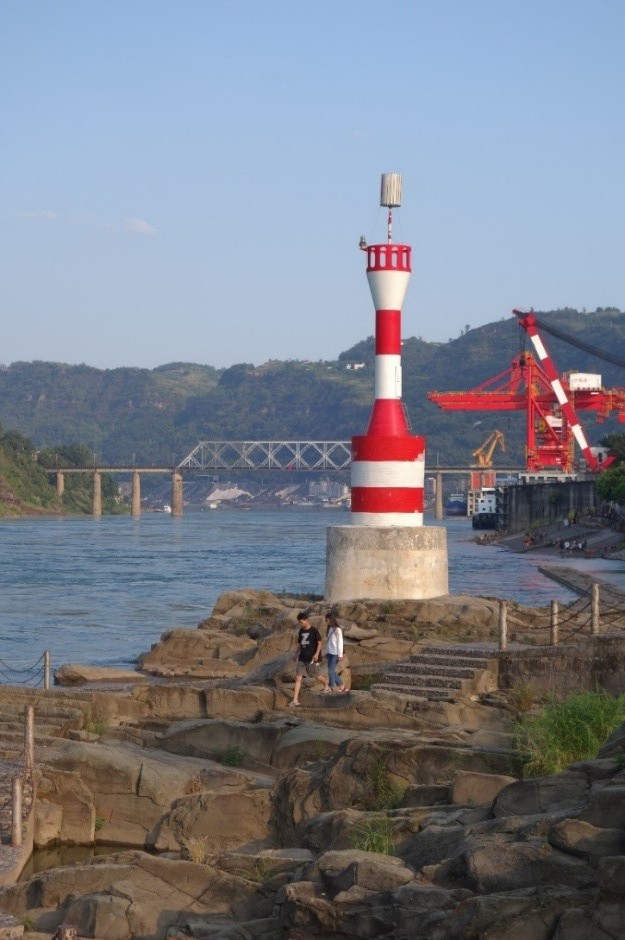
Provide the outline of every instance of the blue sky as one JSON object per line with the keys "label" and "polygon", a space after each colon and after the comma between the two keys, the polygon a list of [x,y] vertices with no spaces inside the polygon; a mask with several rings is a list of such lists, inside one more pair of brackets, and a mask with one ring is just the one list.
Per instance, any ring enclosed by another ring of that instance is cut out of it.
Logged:
{"label": "blue sky", "polygon": [[384,240],[385,211],[378,206],[380,173],[401,172],[405,202],[395,217],[395,239],[413,245],[413,274],[403,314],[403,335],[444,342],[464,329],[509,316],[512,308],[625,306],[625,267],[623,263],[625,6],[620,0],[395,0],[168,0],[4,0],[0,5],[1,134],[0,300],[4,330],[0,362],[49,360],[111,368],[188,361],[219,366],[276,359],[331,359],[374,331],[374,314],[357,239]]}

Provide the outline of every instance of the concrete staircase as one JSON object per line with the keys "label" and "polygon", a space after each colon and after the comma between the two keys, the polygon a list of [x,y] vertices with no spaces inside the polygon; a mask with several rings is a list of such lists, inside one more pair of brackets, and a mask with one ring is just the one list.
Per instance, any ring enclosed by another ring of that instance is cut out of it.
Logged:
{"label": "concrete staircase", "polygon": [[70,729],[78,730],[83,728],[85,723],[85,713],[89,711],[93,695],[86,690],[51,689],[47,691],[36,689],[12,686],[0,686],[0,760],[20,761],[24,753],[24,713],[27,705],[32,705],[34,709],[35,762],[37,762],[37,751],[65,736]]}
{"label": "concrete staircase", "polygon": [[397,662],[385,672],[381,681],[374,684],[373,688],[391,691],[432,701],[455,701],[460,698],[497,689],[498,660],[496,647],[483,645],[440,645],[423,647],[419,654],[411,656],[409,661]]}

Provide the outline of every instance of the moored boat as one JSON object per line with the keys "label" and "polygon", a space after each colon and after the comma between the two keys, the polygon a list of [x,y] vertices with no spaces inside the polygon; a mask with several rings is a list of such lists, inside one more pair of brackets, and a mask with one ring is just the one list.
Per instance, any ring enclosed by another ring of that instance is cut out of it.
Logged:
{"label": "moored boat", "polygon": [[444,509],[445,516],[467,516],[467,499],[465,493],[451,493],[445,502]]}
{"label": "moored boat", "polygon": [[495,529],[497,524],[496,497],[496,491],[495,487],[483,487],[472,494],[473,499],[472,526],[476,529]]}

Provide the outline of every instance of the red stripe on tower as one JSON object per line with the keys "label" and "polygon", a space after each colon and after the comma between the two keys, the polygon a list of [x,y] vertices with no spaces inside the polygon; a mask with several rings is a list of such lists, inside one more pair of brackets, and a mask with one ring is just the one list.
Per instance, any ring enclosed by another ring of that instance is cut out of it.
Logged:
{"label": "red stripe on tower", "polygon": [[411,273],[411,246],[392,243],[392,209],[401,205],[401,177],[397,174],[383,174],[382,179],[380,204],[388,208],[387,242],[368,246],[361,239],[361,247],[367,254],[367,277],[376,312],[375,365],[375,399],[366,435],[352,438],[352,523],[379,526],[414,526],[423,524],[423,501],[425,440],[411,434],[402,396],[401,351],[401,312]]}

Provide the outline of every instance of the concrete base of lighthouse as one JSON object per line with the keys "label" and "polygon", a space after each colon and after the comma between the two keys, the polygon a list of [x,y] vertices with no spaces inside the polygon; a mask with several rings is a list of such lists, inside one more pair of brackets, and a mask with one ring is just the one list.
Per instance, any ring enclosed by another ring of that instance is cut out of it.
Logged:
{"label": "concrete base of lighthouse", "polygon": [[325,600],[329,603],[353,600],[398,600],[431,598],[448,594],[448,565],[446,531],[443,527],[423,526],[415,527],[401,526],[393,527],[340,526],[327,528]]}

